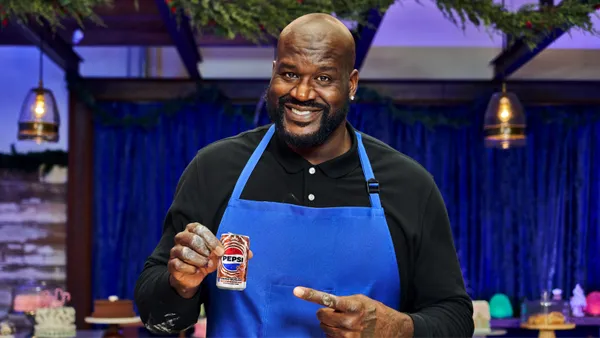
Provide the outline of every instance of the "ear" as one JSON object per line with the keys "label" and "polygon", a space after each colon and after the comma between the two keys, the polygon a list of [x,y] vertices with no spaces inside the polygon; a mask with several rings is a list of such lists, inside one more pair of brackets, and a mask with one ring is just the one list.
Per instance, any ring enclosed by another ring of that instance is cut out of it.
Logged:
{"label": "ear", "polygon": [[358,87],[359,77],[359,73],[357,69],[354,69],[351,73],[349,77],[349,93],[351,97],[355,97]]}

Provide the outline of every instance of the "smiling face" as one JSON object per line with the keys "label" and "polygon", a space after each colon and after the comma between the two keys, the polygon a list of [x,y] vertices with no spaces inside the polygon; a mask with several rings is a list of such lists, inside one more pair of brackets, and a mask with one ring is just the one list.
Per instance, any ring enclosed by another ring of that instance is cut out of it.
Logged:
{"label": "smiling face", "polygon": [[354,54],[354,42],[348,43],[348,37],[352,38],[344,25],[326,17],[326,20],[314,20],[298,25],[290,24],[282,34],[279,41],[271,82],[267,94],[267,108],[279,134],[287,144],[295,148],[313,148],[324,144],[335,131],[345,127],[345,121],[349,109],[350,97],[355,93],[358,80],[358,72],[353,70]]}

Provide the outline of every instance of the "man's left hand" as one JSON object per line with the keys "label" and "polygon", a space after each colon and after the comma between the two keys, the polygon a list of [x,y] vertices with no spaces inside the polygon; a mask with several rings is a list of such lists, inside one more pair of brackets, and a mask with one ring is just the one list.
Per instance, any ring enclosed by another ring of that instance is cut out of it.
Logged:
{"label": "man's left hand", "polygon": [[413,337],[413,323],[410,317],[364,295],[338,296],[304,287],[295,287],[294,296],[326,307],[317,311],[317,317],[321,327],[328,337]]}

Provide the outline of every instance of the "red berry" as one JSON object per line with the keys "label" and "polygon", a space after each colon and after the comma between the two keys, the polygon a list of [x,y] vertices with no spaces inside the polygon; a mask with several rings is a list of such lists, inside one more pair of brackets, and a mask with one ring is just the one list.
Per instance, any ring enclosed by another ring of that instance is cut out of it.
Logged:
{"label": "red berry", "polygon": [[526,22],[526,27],[530,29],[532,28],[532,23],[529,21]]}
{"label": "red berry", "polygon": [[171,7],[171,13],[175,14],[177,11],[176,7]]}
{"label": "red berry", "polygon": [[7,26],[8,24],[8,19],[6,18],[5,17],[2,21],[2,26]]}

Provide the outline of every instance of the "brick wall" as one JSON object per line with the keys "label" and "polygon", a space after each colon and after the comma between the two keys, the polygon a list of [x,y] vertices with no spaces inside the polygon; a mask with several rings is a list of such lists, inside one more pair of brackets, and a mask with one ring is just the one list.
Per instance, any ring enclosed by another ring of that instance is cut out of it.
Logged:
{"label": "brick wall", "polygon": [[[65,179],[53,179],[34,173],[19,173],[0,170],[0,290],[14,287],[28,281],[40,282],[44,281],[53,286],[64,287],[66,276],[65,264],[66,260],[65,246],[66,232],[66,184]],[[0,297],[0,304],[4,301],[6,297]]]}

